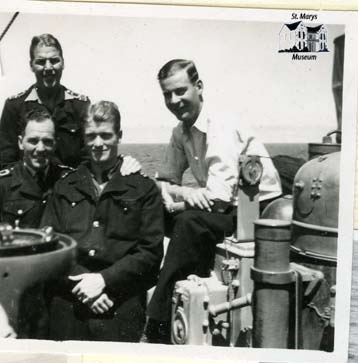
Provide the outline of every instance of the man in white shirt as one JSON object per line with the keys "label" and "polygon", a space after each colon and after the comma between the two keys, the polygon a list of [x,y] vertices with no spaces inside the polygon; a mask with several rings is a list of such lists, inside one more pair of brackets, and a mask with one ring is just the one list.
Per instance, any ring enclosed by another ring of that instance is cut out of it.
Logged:
{"label": "man in white shirt", "polygon": [[[263,166],[263,174],[260,185],[260,201],[271,199],[281,194],[281,186],[278,174],[265,148],[246,127],[237,122],[224,117],[218,118],[214,115],[209,115],[203,99],[203,83],[200,79],[195,65],[192,61],[177,59],[165,64],[159,72],[158,77],[167,108],[181,121],[173,130],[166,156],[166,161],[162,171],[158,173],[157,178],[161,183],[163,198],[168,212],[173,214],[175,202],[181,200],[185,202],[186,210],[180,213],[174,213],[171,240],[157,286],[147,310],[149,318],[147,329],[147,335],[150,342],[169,343],[169,326],[171,311],[171,296],[175,282],[184,279],[190,274],[205,275],[212,266],[216,244],[221,242],[225,236],[233,233],[235,225],[235,209],[232,204],[233,192],[238,180],[238,172],[239,154],[259,155]],[[184,172],[189,167],[200,188],[194,188],[181,185]]]}

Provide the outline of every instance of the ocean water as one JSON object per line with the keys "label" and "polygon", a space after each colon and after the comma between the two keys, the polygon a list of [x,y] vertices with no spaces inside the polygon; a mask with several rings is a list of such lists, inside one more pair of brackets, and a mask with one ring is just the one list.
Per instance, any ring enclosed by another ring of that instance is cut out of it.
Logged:
{"label": "ocean water", "polygon": [[[121,144],[121,153],[130,155],[137,159],[141,163],[143,172],[149,176],[154,177],[155,173],[164,161],[167,144]],[[267,144],[266,147],[271,157],[278,155],[287,155],[307,160],[307,144],[292,144],[278,143],[276,144]],[[186,184],[191,184],[195,183],[190,171],[187,171],[184,176],[183,182]]]}

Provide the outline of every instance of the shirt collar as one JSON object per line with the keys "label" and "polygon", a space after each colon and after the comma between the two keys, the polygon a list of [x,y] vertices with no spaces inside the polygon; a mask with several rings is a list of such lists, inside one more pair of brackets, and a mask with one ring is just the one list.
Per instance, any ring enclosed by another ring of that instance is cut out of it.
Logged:
{"label": "shirt collar", "polygon": [[203,133],[207,133],[208,125],[208,117],[207,110],[205,106],[205,103],[203,103],[201,111],[197,119],[192,127],[194,127]]}

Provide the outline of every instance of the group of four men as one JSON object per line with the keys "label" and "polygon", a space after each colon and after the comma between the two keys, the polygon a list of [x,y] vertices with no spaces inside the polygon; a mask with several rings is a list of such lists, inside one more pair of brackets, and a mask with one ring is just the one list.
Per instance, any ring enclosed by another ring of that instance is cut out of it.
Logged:
{"label": "group of four men", "polygon": [[[0,205],[1,221],[24,227],[54,226],[55,231],[71,235],[78,242],[78,258],[69,276],[47,284],[44,294],[49,316],[47,339],[104,340],[138,342],[144,330],[149,342],[169,343],[172,290],[176,280],[185,279],[188,274],[205,275],[210,267],[216,244],[235,230],[235,210],[231,203],[238,176],[238,157],[243,153],[261,156],[264,171],[260,187],[260,200],[275,198],[281,193],[279,177],[264,147],[247,128],[224,115],[225,119],[210,114],[203,100],[203,84],[193,62],[181,59],[169,61],[161,69],[158,75],[166,106],[180,122],[174,129],[163,165],[157,173],[156,182],[138,172],[141,166],[134,158],[120,156],[119,147],[122,134],[119,110],[113,102],[106,101],[90,104],[88,98],[70,91],[60,84],[64,63],[62,48],[57,39],[48,33],[33,38],[30,48],[30,65],[37,82],[26,91],[5,101],[0,124],[0,163],[5,168],[0,173]],[[171,238],[162,269],[158,271],[163,256],[164,214],[171,227]],[[189,167],[200,188],[182,187],[182,175]],[[147,309],[145,305],[145,292],[156,284],[156,288]],[[173,202],[183,200],[188,210],[173,212]],[[217,212],[216,203],[225,204],[224,212]]]}

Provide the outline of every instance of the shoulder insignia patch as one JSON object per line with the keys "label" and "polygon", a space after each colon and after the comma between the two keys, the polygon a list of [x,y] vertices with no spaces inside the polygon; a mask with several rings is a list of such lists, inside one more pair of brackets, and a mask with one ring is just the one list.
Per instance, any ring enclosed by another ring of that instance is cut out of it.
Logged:
{"label": "shoulder insignia patch", "polygon": [[19,98],[24,95],[27,91],[22,91],[24,92],[21,92],[15,95],[8,97],[8,100],[11,100]]}
{"label": "shoulder insignia patch", "polygon": [[86,102],[90,99],[87,96],[80,94],[77,93],[72,91],[72,90],[67,89],[66,88],[65,93],[67,93],[71,98],[80,100],[81,101]]}
{"label": "shoulder insignia patch", "polygon": [[11,170],[9,169],[4,169],[0,171],[0,178],[11,174]]}

